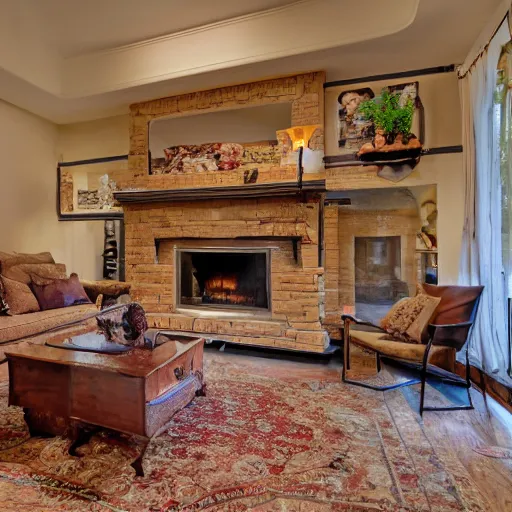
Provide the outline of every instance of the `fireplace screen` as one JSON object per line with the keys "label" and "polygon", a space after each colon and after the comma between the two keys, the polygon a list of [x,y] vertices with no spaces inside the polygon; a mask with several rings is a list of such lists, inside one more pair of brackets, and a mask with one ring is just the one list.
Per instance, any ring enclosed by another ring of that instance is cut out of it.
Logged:
{"label": "fireplace screen", "polygon": [[269,309],[268,284],[269,251],[265,249],[258,250],[216,249],[177,249],[177,288],[178,306],[198,306]]}

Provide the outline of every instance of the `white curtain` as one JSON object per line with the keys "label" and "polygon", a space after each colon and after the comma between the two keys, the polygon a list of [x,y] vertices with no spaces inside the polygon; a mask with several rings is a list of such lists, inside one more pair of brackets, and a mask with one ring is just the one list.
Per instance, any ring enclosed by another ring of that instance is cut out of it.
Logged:
{"label": "white curtain", "polygon": [[463,122],[463,169],[465,184],[465,220],[462,245],[461,267],[459,282],[464,285],[484,285],[485,289],[481,299],[479,311],[470,344],[470,362],[502,382],[509,383],[508,369],[509,359],[507,306],[505,280],[503,269],[501,228],[502,224],[499,137],[493,98],[496,86],[497,66],[502,47],[511,38],[507,19],[500,27],[486,49],[460,81]]}

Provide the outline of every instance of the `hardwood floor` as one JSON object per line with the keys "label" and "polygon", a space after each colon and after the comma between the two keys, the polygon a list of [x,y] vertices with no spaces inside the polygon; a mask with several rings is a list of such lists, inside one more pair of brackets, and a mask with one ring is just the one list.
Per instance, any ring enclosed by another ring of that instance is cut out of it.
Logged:
{"label": "hardwood floor", "polygon": [[[419,401],[419,385],[401,388],[383,393],[383,397],[401,435],[405,438],[412,436],[414,429],[420,427],[447,465],[452,461],[460,461],[481,493],[489,502],[489,512],[505,512],[512,511],[512,415],[492,398],[483,396],[476,388],[472,392],[475,409],[468,411],[434,412],[425,412],[422,419],[417,413]],[[234,347],[227,347],[222,354],[212,347],[206,351],[206,360],[220,358],[225,361],[232,360],[240,365],[247,365],[264,375],[286,378],[315,379],[332,382],[340,382],[341,362],[338,354],[329,359],[278,353],[262,352]],[[435,384],[427,387],[427,400],[435,401],[450,399],[463,400],[465,392],[459,397],[453,388]],[[416,413],[417,425],[410,425],[401,420],[400,410],[406,406]],[[490,449],[495,447],[503,448],[499,453],[503,458],[495,458],[478,453],[475,449]]]}
{"label": "hardwood floor", "polygon": [[498,512],[512,511],[512,450],[510,458],[495,458],[479,454],[474,449],[489,447],[499,447],[512,449],[512,417],[504,408],[491,398],[486,398],[476,390],[472,390],[472,395],[476,409],[472,411],[455,411],[451,413],[443,412],[425,413],[423,420],[424,429],[431,440],[439,448],[461,461],[481,492],[488,500],[492,507],[490,510]]}

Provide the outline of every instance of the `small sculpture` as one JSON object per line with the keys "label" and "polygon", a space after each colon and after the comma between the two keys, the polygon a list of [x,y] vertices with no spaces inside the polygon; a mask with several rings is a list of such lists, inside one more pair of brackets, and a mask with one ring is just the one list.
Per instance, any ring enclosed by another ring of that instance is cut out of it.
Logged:
{"label": "small sculpture", "polygon": [[99,208],[104,210],[108,210],[112,208],[114,204],[114,198],[113,193],[116,189],[116,182],[109,180],[108,174],[104,174],[99,179],[100,185],[98,191],[98,203]]}
{"label": "small sculpture", "polygon": [[437,249],[437,205],[435,201],[431,200],[427,200],[420,205],[420,214],[422,226],[419,238],[422,240],[428,250]]}
{"label": "small sculpture", "polygon": [[122,308],[115,308],[110,311],[106,311],[102,313],[96,318],[99,330],[105,337],[108,341],[122,345],[141,348],[154,348],[154,342],[144,336],[148,328],[144,309],[138,303],[131,303]]}

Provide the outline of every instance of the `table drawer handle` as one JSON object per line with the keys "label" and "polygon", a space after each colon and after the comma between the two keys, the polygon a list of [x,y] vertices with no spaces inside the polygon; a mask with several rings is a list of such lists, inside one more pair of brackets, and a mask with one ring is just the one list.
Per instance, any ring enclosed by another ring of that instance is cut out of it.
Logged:
{"label": "table drawer handle", "polygon": [[185,367],[181,366],[174,369],[174,373],[175,377],[179,380],[182,380],[185,376],[184,368]]}

